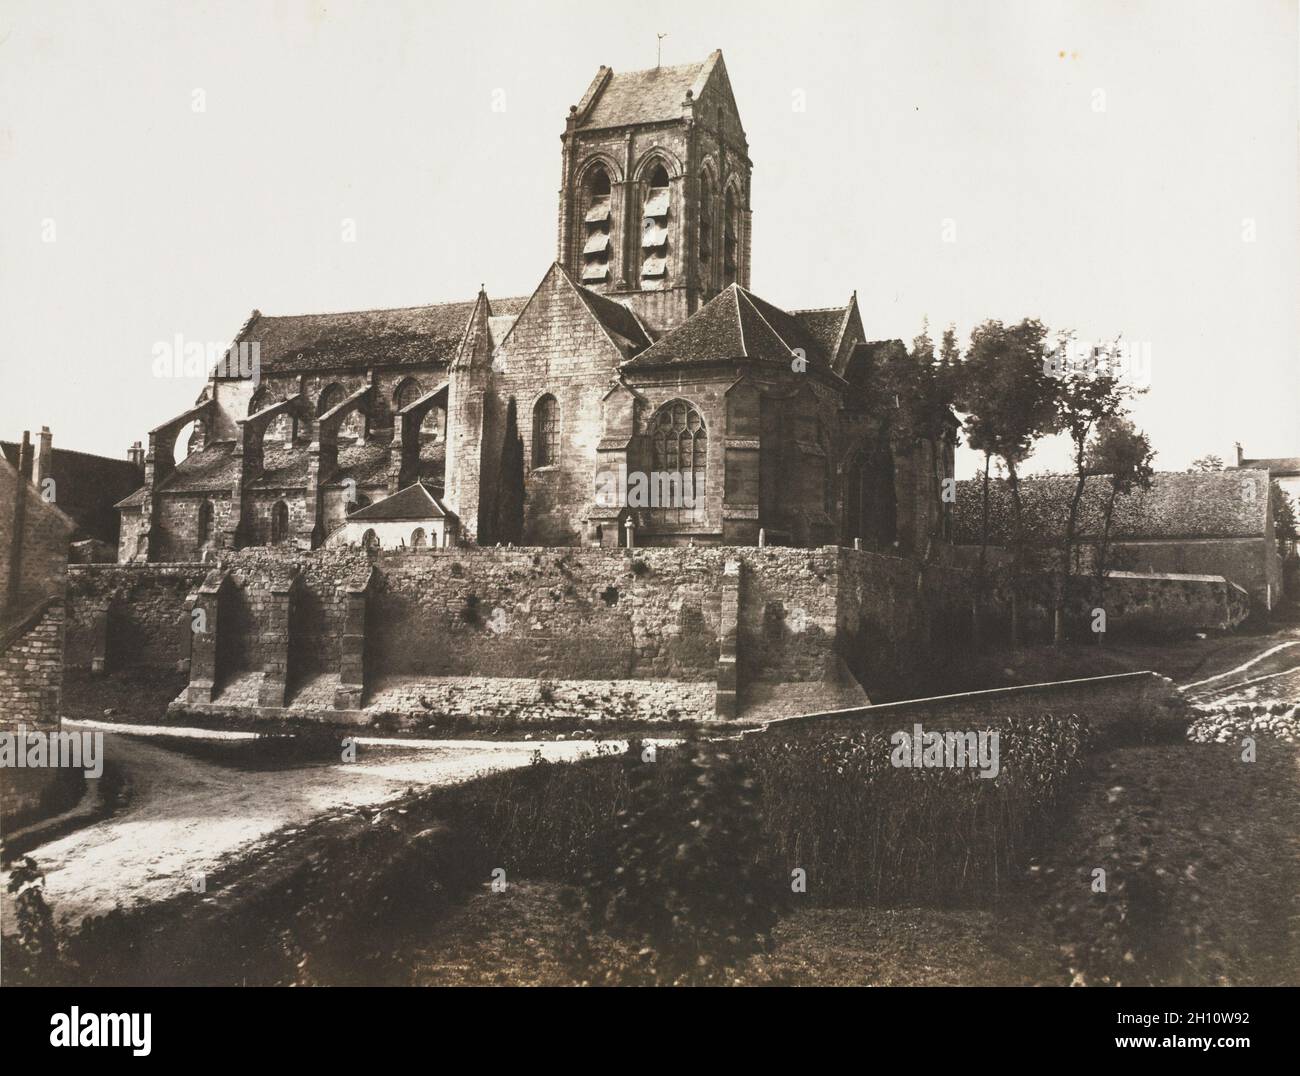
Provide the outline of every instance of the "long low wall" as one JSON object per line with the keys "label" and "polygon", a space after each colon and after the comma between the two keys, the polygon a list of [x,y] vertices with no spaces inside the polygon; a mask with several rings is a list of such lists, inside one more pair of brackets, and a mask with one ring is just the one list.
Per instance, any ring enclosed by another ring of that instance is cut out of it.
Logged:
{"label": "long low wall", "polygon": [[[680,547],[647,549],[459,548],[370,555],[361,550],[328,548],[305,554],[259,547],[231,553],[210,564],[84,565],[69,570],[68,664],[81,668],[189,667],[191,704],[274,709],[321,706],[359,713],[380,682],[429,682],[456,677],[561,681],[667,681],[716,687],[717,714],[728,718],[744,708],[748,686],[857,682],[871,698],[907,696],[945,656],[970,648],[974,637],[976,576],[968,570],[845,548]],[[1009,601],[1001,576],[982,603],[981,628],[985,643],[1004,635]],[[1133,609],[1153,616],[1174,584],[1142,582],[1149,592]],[[1177,620],[1209,584],[1179,582],[1195,591],[1173,615]]]}
{"label": "long low wall", "polygon": [[[579,681],[658,680],[717,685],[725,714],[745,684],[842,681],[848,667],[866,678],[893,659],[858,661],[861,638],[889,637],[894,619],[922,619],[908,561],[845,549],[680,547],[648,549],[452,549],[383,554],[373,561],[365,552],[343,548],[293,554],[262,548],[233,552],[210,564],[84,565],[71,570],[69,590],[69,665],[94,669],[189,666],[196,703],[233,702],[236,680],[265,707],[284,708],[313,676],[336,676],[341,709],[364,706],[371,686],[382,681],[466,677]],[[892,652],[902,656],[922,633],[910,633]],[[249,689],[250,675],[264,678]]]}
{"label": "long low wall", "polygon": [[1169,679],[1149,670],[1119,674],[991,689],[802,715],[768,722],[763,729],[780,731],[809,730],[851,731],[866,728],[878,730],[908,730],[917,723],[929,728],[967,730],[1018,718],[1081,716],[1097,728],[1106,729],[1118,724],[1133,725],[1162,712],[1182,712],[1176,688]]}

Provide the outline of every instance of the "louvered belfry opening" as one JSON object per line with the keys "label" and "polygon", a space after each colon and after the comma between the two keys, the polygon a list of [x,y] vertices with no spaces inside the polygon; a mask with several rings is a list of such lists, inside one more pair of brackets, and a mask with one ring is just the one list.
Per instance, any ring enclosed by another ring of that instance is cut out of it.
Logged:
{"label": "louvered belfry opening", "polygon": [[589,172],[584,187],[584,235],[582,280],[585,285],[592,286],[608,283],[610,279],[611,213],[611,181],[604,167],[598,165]]}
{"label": "louvered belfry opening", "polygon": [[668,172],[660,163],[651,169],[643,212],[641,286],[643,290],[659,290],[668,286],[668,226],[671,199]]}

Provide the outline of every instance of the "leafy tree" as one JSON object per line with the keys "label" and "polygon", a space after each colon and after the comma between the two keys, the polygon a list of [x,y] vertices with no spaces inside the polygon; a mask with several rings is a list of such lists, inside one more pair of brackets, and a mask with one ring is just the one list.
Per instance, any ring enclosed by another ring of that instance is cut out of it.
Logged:
{"label": "leafy tree", "polygon": [[1024,565],[1023,516],[1018,470],[1032,452],[1035,440],[1055,430],[1057,421],[1056,397],[1058,385],[1047,369],[1046,327],[1036,319],[1025,319],[1010,328],[995,320],[987,320],[972,331],[967,357],[963,365],[960,405],[968,415],[965,426],[970,445],[985,455],[980,577],[985,578],[990,458],[997,456],[1006,466],[1013,511],[1014,586],[1012,608],[1012,645],[1019,645],[1019,591]]}
{"label": "leafy tree", "polygon": [[[1095,555],[1094,572],[1098,608],[1104,608],[1106,574],[1108,570],[1109,546],[1115,503],[1119,495],[1126,495],[1137,489],[1149,489],[1152,483],[1154,451],[1146,434],[1136,428],[1128,417],[1116,415],[1098,421],[1096,433],[1086,452],[1086,465],[1092,474],[1108,476],[1108,490],[1104,511],[1102,532]],[[1098,633],[1098,642],[1102,642],[1102,633]]]}
{"label": "leafy tree", "polygon": [[[951,328],[945,331],[942,358],[937,359],[926,321],[920,333],[913,341],[908,364],[895,364],[894,373],[900,404],[900,432],[913,443],[923,442],[932,445],[935,452],[942,453],[944,444],[955,440],[953,407],[955,400],[957,375],[955,335]],[[931,467],[932,496],[936,505],[941,503],[941,476],[937,467]]]}
{"label": "leafy tree", "polygon": [[1193,472],[1199,472],[1204,473],[1221,471],[1225,469],[1224,461],[1217,455],[1209,454],[1193,460],[1189,470]]}
{"label": "leafy tree", "polygon": [[[1133,390],[1121,377],[1119,366],[1114,361],[1114,348],[1095,347],[1087,362],[1061,363],[1057,396],[1057,425],[1071,440],[1075,480],[1060,551],[1060,564],[1054,587],[1054,642],[1058,647],[1064,642],[1064,612],[1068,597],[1079,511],[1089,473],[1086,459],[1088,442],[1099,422],[1122,414],[1126,400],[1132,396]],[[1063,334],[1058,341],[1058,352],[1064,356],[1072,341],[1072,334]]]}
{"label": "leafy tree", "polygon": [[518,431],[516,399],[512,396],[508,403],[503,447],[500,460],[493,528],[490,540],[507,544],[521,544],[523,539],[525,490],[524,483],[524,448]]}

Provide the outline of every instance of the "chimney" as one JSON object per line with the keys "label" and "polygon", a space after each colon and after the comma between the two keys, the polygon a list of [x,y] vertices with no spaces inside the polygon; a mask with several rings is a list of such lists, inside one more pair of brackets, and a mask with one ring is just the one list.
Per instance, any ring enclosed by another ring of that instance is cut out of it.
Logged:
{"label": "chimney", "polygon": [[127,459],[139,468],[143,470],[145,461],[145,451],[138,439],[128,448]]}
{"label": "chimney", "polygon": [[52,438],[52,434],[48,426],[43,426],[40,431],[35,460],[34,483],[38,490],[44,494],[46,490],[45,479],[53,479]]}
{"label": "chimney", "polygon": [[1243,461],[1243,448],[1241,442],[1235,442],[1236,458],[1236,467],[1241,468]]}
{"label": "chimney", "polygon": [[23,431],[19,452],[17,469],[22,477],[30,482],[33,474],[33,455],[29,431]]}
{"label": "chimney", "polygon": [[18,458],[18,469],[20,483],[15,492],[8,556],[9,561],[2,612],[6,620],[17,611],[21,585],[27,499],[22,489],[21,480],[30,480],[32,469],[32,450],[29,432],[24,430]]}

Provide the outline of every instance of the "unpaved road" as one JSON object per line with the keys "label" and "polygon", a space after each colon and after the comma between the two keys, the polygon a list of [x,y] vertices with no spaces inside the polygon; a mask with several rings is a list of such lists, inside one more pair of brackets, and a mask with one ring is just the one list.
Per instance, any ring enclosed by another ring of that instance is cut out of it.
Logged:
{"label": "unpaved road", "polygon": [[[90,727],[105,732],[106,757],[120,767],[130,785],[126,806],[110,817],[29,851],[46,875],[45,894],[58,919],[75,923],[87,915],[164,899],[189,889],[197,878],[234,857],[245,855],[271,833],[335,810],[381,804],[413,788],[459,782],[487,772],[527,765],[536,750],[548,761],[570,760],[595,751],[594,742],[397,741],[405,746],[366,750],[355,762],[310,764],[275,770],[238,769],[198,759],[150,741],[147,735],[117,731],[131,726],[64,723],[68,731]],[[0,911],[5,933],[13,929],[12,905],[6,893]]]}
{"label": "unpaved road", "polygon": [[1251,647],[1235,647],[1209,661],[1193,680],[1179,686],[1188,702],[1204,706],[1231,705],[1247,703],[1300,702],[1300,631],[1293,628],[1259,638]]}

